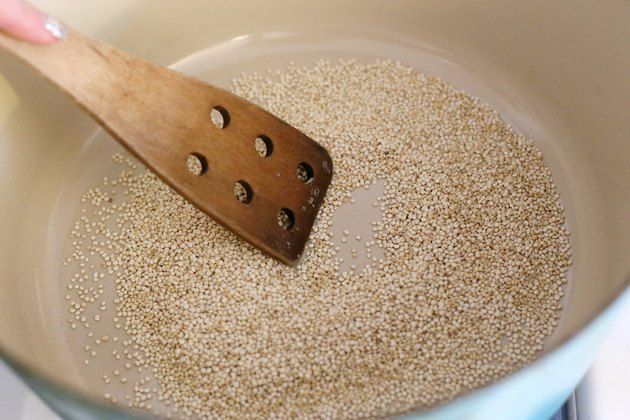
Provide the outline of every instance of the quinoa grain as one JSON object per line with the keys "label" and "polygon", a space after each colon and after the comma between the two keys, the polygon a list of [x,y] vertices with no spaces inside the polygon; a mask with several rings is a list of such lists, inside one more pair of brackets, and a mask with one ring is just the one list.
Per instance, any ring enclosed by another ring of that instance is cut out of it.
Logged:
{"label": "quinoa grain", "polygon": [[[310,237],[309,251],[297,268],[286,267],[266,257],[206,217],[151,174],[119,154],[113,160],[128,167],[115,179],[106,180],[103,187],[119,189],[117,194],[94,187],[80,201],[95,213],[82,212],[72,229],[73,255],[62,263],[103,261],[97,267],[115,277],[116,299],[116,324],[132,337],[117,345],[132,346],[119,368],[150,369],[159,386],[153,393],[147,386],[150,376],[135,383],[129,406],[151,410],[153,397],[173,410],[165,415],[206,417],[371,417],[399,413],[415,408],[429,408],[501,378],[535,359],[557,323],[571,253],[559,197],[539,149],[501,120],[495,110],[438,79],[393,62],[366,63],[321,61],[311,68],[291,67],[274,78],[248,74],[233,81],[232,89],[294,125],[326,147],[335,161],[335,175]],[[361,269],[338,273],[340,258],[328,232],[334,211],[350,199],[353,190],[375,184],[382,178],[386,190],[372,206],[383,209],[382,219],[371,223],[375,238],[368,243],[383,249],[384,257]],[[103,278],[81,269],[69,277],[69,312],[80,318],[103,294]],[[309,172],[298,167],[297,177],[307,183]],[[81,281],[91,278],[101,287],[87,287]],[[235,191],[241,201],[247,192]]]}

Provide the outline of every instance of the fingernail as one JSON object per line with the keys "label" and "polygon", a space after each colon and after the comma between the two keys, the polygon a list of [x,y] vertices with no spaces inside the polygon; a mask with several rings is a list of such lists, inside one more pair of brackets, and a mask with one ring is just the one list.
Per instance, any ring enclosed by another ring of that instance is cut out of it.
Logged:
{"label": "fingernail", "polygon": [[66,27],[58,20],[50,16],[48,16],[45,21],[44,26],[45,29],[52,34],[53,37],[59,40],[64,38],[67,32]]}

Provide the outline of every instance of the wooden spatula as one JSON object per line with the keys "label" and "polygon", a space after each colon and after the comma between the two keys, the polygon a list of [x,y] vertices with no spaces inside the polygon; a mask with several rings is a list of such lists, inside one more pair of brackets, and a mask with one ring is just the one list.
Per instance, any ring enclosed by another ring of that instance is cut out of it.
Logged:
{"label": "wooden spatula", "polygon": [[29,64],[71,97],[118,141],[176,191],[209,216],[267,254],[286,264],[295,264],[303,251],[316,216],[332,177],[332,160],[324,148],[301,132],[263,109],[231,93],[196,79],[134,57],[109,45],[88,38],[70,28],[63,40],[47,46],[31,45],[0,33],[0,46]]}

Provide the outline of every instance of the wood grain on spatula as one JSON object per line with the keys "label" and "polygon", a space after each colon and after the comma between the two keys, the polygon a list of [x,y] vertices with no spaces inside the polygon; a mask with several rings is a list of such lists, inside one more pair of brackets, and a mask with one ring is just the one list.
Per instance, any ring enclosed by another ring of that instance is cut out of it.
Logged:
{"label": "wood grain on spatula", "polygon": [[229,92],[196,79],[134,57],[107,44],[90,39],[71,29],[63,40],[48,46],[32,45],[0,34],[0,46],[29,64],[71,97],[116,139],[166,183],[206,214],[262,251],[286,264],[295,264],[301,255],[332,176],[332,160],[324,148],[301,132],[263,109]]}

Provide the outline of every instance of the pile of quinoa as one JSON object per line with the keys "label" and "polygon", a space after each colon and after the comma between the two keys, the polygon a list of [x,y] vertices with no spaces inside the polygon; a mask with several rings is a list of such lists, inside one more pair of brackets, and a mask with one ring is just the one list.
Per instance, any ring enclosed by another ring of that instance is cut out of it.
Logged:
{"label": "pile of quinoa", "polygon": [[[83,268],[68,281],[70,309],[77,321],[90,306],[98,305],[104,287],[116,287],[116,322],[128,335],[135,365],[146,367],[159,386],[145,393],[140,385],[127,405],[151,409],[147,396],[177,408],[174,415],[186,417],[303,417],[350,418],[378,416],[434,407],[517,370],[537,357],[558,321],[571,252],[561,203],[541,153],[532,143],[503,122],[495,110],[435,77],[423,75],[408,67],[388,61],[363,64],[352,61],[322,61],[311,67],[292,66],[273,75],[247,74],[233,81],[232,90],[286,120],[326,147],[333,159],[335,175],[313,230],[305,257],[296,269],[284,266],[243,242],[195,209],[145,169],[129,163],[119,177],[87,192],[82,199],[86,207],[71,232],[74,254],[67,260],[98,261],[116,281],[90,289],[78,283],[83,276],[93,277]],[[381,179],[386,185],[380,202],[383,217],[372,222],[374,246],[382,248],[385,257],[362,268],[343,272],[330,229],[333,214],[359,188],[368,188]]]}

